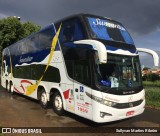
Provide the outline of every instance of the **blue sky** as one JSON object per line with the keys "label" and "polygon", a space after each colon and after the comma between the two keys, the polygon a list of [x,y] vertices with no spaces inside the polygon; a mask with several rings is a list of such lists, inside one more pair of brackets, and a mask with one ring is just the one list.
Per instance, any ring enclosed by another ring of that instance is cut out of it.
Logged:
{"label": "blue sky", "polygon": [[[152,49],[160,53],[160,0],[0,0],[0,19],[10,16],[20,16],[22,21],[30,21],[40,25],[43,27],[57,20],[70,15],[80,13],[88,13],[97,15],[104,16],[111,18],[120,22],[127,28],[133,39],[136,45],[136,47],[140,47]],[[146,54],[142,53],[141,52],[140,57],[142,65],[149,66],[147,67],[152,67],[153,63],[152,57]]]}

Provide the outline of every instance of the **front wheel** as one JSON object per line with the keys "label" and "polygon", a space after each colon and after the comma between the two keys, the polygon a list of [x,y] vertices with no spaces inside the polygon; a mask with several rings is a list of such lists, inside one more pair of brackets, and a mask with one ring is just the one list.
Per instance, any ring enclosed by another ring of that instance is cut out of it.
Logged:
{"label": "front wheel", "polygon": [[14,87],[12,83],[11,82],[10,86],[9,90],[10,88],[10,92],[13,96],[14,92]]}
{"label": "front wheel", "polygon": [[10,88],[11,84],[12,83],[8,83],[7,88],[8,93],[11,93],[11,86]]}
{"label": "front wheel", "polygon": [[45,109],[48,108],[48,104],[47,95],[45,91],[43,90],[42,89],[40,96],[40,103],[41,107]]}
{"label": "front wheel", "polygon": [[63,101],[61,96],[59,92],[55,92],[52,97],[51,100],[53,109],[56,114],[60,115],[60,116],[64,114]]}

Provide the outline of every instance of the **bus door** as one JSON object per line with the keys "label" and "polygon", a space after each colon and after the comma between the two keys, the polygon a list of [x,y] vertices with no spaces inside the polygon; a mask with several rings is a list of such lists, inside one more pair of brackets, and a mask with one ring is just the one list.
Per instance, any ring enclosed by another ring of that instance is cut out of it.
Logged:
{"label": "bus door", "polygon": [[82,60],[77,60],[79,61],[75,61],[74,70],[74,91],[75,107],[75,113],[81,116],[85,117],[89,119],[92,119],[92,107],[91,98],[86,95],[86,93],[91,94],[92,94],[92,90],[91,88],[86,85],[88,85],[90,81],[89,74],[89,66],[87,62],[88,61]]}

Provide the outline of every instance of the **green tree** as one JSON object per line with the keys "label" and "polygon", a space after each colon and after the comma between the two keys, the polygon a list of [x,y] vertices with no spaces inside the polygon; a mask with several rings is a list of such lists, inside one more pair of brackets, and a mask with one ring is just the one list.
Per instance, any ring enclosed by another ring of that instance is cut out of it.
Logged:
{"label": "green tree", "polygon": [[159,75],[154,73],[149,73],[151,74],[147,74],[142,77],[143,81],[153,81],[160,80],[160,79]]}
{"label": "green tree", "polygon": [[17,18],[13,17],[7,17],[9,18],[1,19],[0,22],[0,47],[3,48],[4,48],[12,44],[29,35],[33,33],[38,31],[40,28],[40,26],[36,25],[33,23],[29,22],[21,23]]}
{"label": "green tree", "polygon": [[35,23],[30,22],[26,22],[23,24],[22,25],[24,29],[24,33],[23,36],[25,37],[40,30],[41,27],[34,24]]}
{"label": "green tree", "polygon": [[149,70],[151,68],[145,67],[144,66],[143,70]]}
{"label": "green tree", "polygon": [[0,44],[1,48],[4,48],[10,45],[23,38],[24,29],[23,28],[21,23],[20,22],[20,21],[13,17],[10,17],[0,20]]}

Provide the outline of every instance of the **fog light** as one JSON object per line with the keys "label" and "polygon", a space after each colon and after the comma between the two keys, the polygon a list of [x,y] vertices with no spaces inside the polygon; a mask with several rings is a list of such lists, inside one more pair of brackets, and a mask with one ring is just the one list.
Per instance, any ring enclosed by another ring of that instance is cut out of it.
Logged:
{"label": "fog light", "polygon": [[106,116],[111,116],[113,115],[105,112],[100,112],[100,117],[103,118]]}

